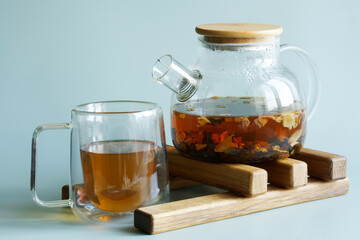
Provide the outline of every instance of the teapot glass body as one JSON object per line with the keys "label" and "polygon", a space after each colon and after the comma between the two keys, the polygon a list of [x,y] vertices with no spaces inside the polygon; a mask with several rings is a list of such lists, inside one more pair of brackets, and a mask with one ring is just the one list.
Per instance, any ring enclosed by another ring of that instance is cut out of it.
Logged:
{"label": "teapot glass body", "polygon": [[[199,36],[200,43],[198,59],[192,70],[187,70],[168,54],[157,60],[166,69],[162,69],[161,74],[156,74],[157,63],[154,68],[153,77],[174,91],[171,102],[171,130],[173,144],[180,152],[190,157],[208,161],[225,162],[254,162],[274,160],[285,158],[300,151],[303,145],[306,132],[306,121],[315,111],[319,98],[319,90],[315,70],[310,57],[306,52],[298,48],[287,45],[280,46],[278,36],[272,38],[268,41],[233,43],[216,43],[207,41],[205,37]],[[295,75],[279,61],[280,51],[289,49],[297,51],[307,65],[310,83],[312,87],[309,95],[305,94],[302,86]]]}

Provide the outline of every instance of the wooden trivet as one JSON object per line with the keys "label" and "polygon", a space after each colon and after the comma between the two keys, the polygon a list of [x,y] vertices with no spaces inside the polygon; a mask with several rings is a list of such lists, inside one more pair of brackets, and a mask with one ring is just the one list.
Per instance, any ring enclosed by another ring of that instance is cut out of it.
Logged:
{"label": "wooden trivet", "polygon": [[195,160],[186,157],[182,155],[174,148],[168,147],[167,151],[169,172],[171,176],[175,176],[209,185],[213,186],[248,196],[252,196],[265,193],[267,188],[267,172],[263,169],[243,164],[235,164],[213,163]]}
{"label": "wooden trivet", "polygon": [[[342,195],[347,193],[349,189],[349,180],[346,176],[346,158],[339,155],[304,148],[298,155],[286,159],[270,162],[258,163],[250,165],[242,164],[211,163],[189,159],[180,154],[172,147],[168,147],[168,163],[170,175],[170,190],[202,184],[206,184],[225,189],[231,192],[215,194],[135,209],[134,216],[134,226],[147,233],[153,234],[243,215],[285,206]],[[64,186],[62,190],[62,199],[68,199],[69,186]]]}
{"label": "wooden trivet", "polygon": [[[308,149],[304,149],[296,156],[282,160],[249,165],[241,164],[210,163],[189,159],[180,154],[173,148],[168,148],[168,163],[171,176],[176,176],[176,186],[181,188],[182,178],[186,179],[185,186],[189,184],[203,183],[228,190],[232,192],[222,193],[139,208],[134,212],[134,226],[147,233],[153,234],[243,215],[280,207],[346,194],[349,189],[349,180],[346,176],[346,158],[339,155]],[[246,195],[240,197],[238,194]]]}

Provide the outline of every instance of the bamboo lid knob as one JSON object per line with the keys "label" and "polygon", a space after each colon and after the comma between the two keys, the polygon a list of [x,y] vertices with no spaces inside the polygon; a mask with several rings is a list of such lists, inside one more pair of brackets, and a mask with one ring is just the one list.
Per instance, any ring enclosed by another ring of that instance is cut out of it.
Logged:
{"label": "bamboo lid knob", "polygon": [[213,24],[206,24],[197,26],[195,30],[200,35],[205,36],[205,40],[209,42],[222,43],[232,43],[255,42],[261,42],[268,41],[274,37],[282,33],[282,27],[275,25],[268,24],[248,23],[215,23]]}

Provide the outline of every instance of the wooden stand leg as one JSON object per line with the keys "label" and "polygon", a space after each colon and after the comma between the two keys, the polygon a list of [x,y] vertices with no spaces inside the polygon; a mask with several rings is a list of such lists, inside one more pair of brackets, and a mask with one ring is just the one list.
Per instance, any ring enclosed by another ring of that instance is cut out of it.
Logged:
{"label": "wooden stand leg", "polygon": [[274,185],[287,188],[293,188],[306,185],[308,181],[307,165],[305,162],[288,158],[284,159],[275,161],[259,163],[253,165],[266,170],[268,173],[268,182]]}
{"label": "wooden stand leg", "polygon": [[170,190],[173,190],[188,187],[193,186],[200,185],[200,183],[189,180],[182,178],[174,176],[170,176]]}
{"label": "wooden stand leg", "polygon": [[255,167],[243,164],[232,164],[212,163],[195,160],[182,156],[174,149],[168,151],[168,163],[170,175],[179,177],[217,187],[247,196],[252,196],[262,194],[267,191],[267,173],[265,170]]}
{"label": "wooden stand leg", "polygon": [[300,153],[291,157],[305,162],[308,164],[308,172],[310,176],[318,178],[324,180],[334,180],[341,179],[346,177],[346,157],[340,155],[304,148]]}

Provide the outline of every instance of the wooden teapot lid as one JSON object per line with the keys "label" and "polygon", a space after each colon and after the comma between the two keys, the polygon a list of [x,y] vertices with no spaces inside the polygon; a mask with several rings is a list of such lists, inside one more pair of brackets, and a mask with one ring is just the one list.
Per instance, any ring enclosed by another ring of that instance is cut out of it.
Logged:
{"label": "wooden teapot lid", "polygon": [[268,24],[246,23],[215,23],[213,24],[206,24],[197,26],[195,30],[199,34],[204,36],[207,42],[218,43],[237,43],[260,42],[265,42],[275,38],[273,37],[282,34],[282,27],[275,25]]}

